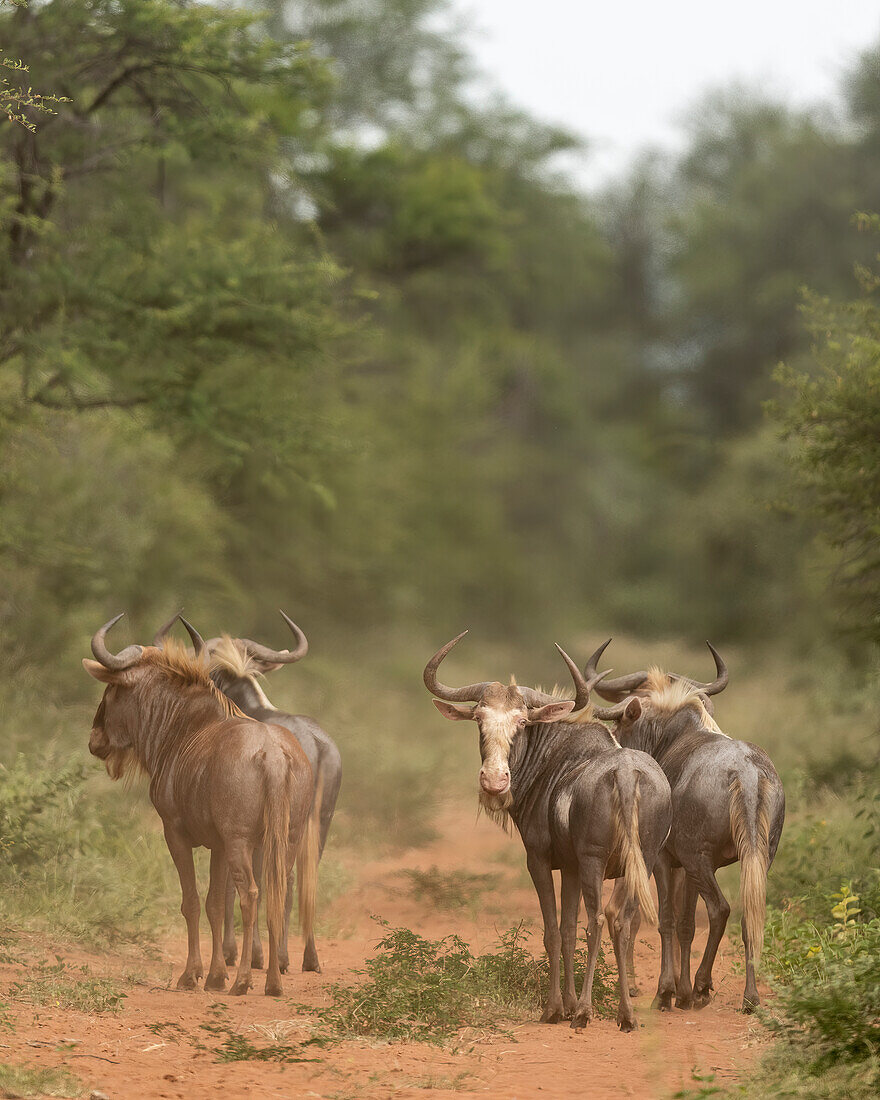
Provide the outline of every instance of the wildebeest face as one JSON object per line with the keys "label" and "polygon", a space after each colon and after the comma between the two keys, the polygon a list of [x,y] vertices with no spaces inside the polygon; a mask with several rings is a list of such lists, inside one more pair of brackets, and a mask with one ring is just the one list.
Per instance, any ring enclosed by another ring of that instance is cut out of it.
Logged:
{"label": "wildebeest face", "polygon": [[114,779],[118,779],[124,773],[133,743],[131,724],[135,716],[133,708],[127,706],[138,671],[133,669],[122,672],[110,672],[94,661],[83,661],[84,666],[95,678],[108,683],[94,718],[89,741],[89,752],[104,762],[108,773]]}
{"label": "wildebeest face", "polygon": [[516,685],[505,686],[499,683],[493,683],[486,686],[479,701],[474,706],[458,705],[434,698],[433,703],[443,715],[451,720],[471,720],[477,722],[480,738],[481,768],[479,773],[480,801],[487,809],[495,811],[508,809],[512,802],[509,757],[516,737],[527,725],[557,721],[569,713],[575,705],[569,700],[537,707],[529,708]]}

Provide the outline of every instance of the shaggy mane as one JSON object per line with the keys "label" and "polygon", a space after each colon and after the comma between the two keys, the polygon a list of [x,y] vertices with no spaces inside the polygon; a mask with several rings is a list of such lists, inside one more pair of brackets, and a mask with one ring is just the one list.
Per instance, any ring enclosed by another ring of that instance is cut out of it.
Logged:
{"label": "shaggy mane", "polygon": [[221,704],[225,717],[246,717],[243,711],[216,687],[209,675],[209,667],[207,663],[189,654],[185,646],[175,639],[169,639],[162,648],[148,658],[155,667],[168,674],[182,686],[194,686],[204,688]]}
{"label": "shaggy mane", "polygon": [[671,715],[690,705],[698,710],[704,728],[723,735],[722,731],[708,711],[698,690],[685,680],[671,678],[667,673],[653,665],[648,672],[648,677],[642,689],[646,694],[646,699],[651,705],[653,710],[659,714]]}
{"label": "shaggy mane", "polygon": [[262,675],[259,663],[247,653],[246,648],[240,644],[228,634],[224,634],[214,648],[209,661],[209,671],[218,670],[225,671],[237,677],[245,677],[251,675]]}

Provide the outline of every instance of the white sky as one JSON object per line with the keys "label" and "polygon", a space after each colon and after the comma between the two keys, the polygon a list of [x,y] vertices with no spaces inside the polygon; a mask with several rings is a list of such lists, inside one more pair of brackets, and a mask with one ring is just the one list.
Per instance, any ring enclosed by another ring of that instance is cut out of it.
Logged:
{"label": "white sky", "polygon": [[480,69],[516,103],[544,120],[560,123],[591,141],[589,155],[578,167],[577,176],[589,186],[599,185],[625,168],[635,153],[648,146],[673,149],[682,143],[680,119],[703,91],[738,81],[764,89],[796,105],[833,100],[838,76],[857,55],[880,39],[880,4],[875,0],[708,0],[452,0],[471,28],[466,41]]}

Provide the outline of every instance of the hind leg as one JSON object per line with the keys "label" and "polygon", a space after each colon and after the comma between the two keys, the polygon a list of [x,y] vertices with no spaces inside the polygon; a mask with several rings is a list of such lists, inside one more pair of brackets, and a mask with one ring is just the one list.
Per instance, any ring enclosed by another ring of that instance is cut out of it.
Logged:
{"label": "hind leg", "polygon": [[585,858],[580,865],[580,883],[585,905],[587,920],[587,936],[588,954],[587,967],[580,995],[571,1024],[572,1029],[584,1028],[592,1019],[592,988],[604,921],[602,910],[602,888],[604,877],[604,864],[595,859]]}
{"label": "hind leg", "polygon": [[227,871],[225,891],[225,905],[223,943],[223,952],[225,961],[229,966],[234,965],[237,959],[237,949],[234,920],[234,910],[236,891],[234,883],[227,867]]}
{"label": "hind leg", "polygon": [[209,971],[204,984],[205,990],[224,990],[228,976],[227,967],[224,957],[222,939],[223,916],[226,902],[226,887],[228,876],[225,852],[222,848],[211,849],[210,874],[210,883],[205,906],[212,933],[212,953]]}
{"label": "hind leg", "polygon": [[698,893],[698,889],[693,879],[687,874],[681,896],[681,907],[676,916],[676,928],[680,954],[680,973],[676,1001],[676,1008],[687,1009],[693,1007],[693,991],[690,972],[691,953],[695,929],[695,915]]}
{"label": "hind leg", "polygon": [[652,1006],[662,1011],[671,1010],[676,989],[674,949],[675,931],[675,917],[672,886],[672,871],[669,857],[665,851],[661,851],[654,869],[655,881],[657,885],[659,909],[659,928],[661,940],[661,969],[657,992]]}
{"label": "hind leg", "polygon": [[259,910],[263,895],[263,854],[262,847],[256,847],[253,854],[253,873],[258,889],[258,895],[254,928],[251,965],[253,969],[264,969],[264,954],[260,936],[259,921]]}
{"label": "hind leg", "polygon": [[548,957],[550,970],[547,1002],[541,1018],[542,1023],[557,1023],[563,1018],[563,1006],[560,989],[560,959],[561,937],[557,923],[557,913],[555,889],[549,860],[539,856],[527,855],[527,866],[538,896],[544,925],[544,945]]}
{"label": "hind leg", "polygon": [[619,1005],[617,1020],[619,1028],[625,1032],[631,1031],[637,1026],[629,991],[629,980],[627,970],[629,954],[631,926],[639,905],[635,898],[627,898],[625,879],[617,879],[610,900],[605,910],[605,914],[614,948],[618,971]]}
{"label": "hind leg", "polygon": [[723,937],[730,912],[730,907],[715,878],[715,869],[707,856],[701,857],[698,867],[697,887],[707,907],[709,922],[709,932],[705,950],[694,980],[693,1004],[695,1008],[704,1007],[708,1002],[712,988],[712,971],[718,948]]}
{"label": "hind leg", "polygon": [[229,991],[233,995],[245,995],[251,986],[251,965],[253,941],[253,932],[256,916],[259,891],[253,874],[252,851],[245,841],[238,840],[229,843],[227,847],[227,857],[232,878],[239,896],[242,917],[243,931],[241,954],[238,970],[235,981]]}
{"label": "hind leg", "polygon": [[755,970],[749,938],[746,928],[745,920],[743,920],[742,929],[742,936],[746,962],[746,983],[742,1005],[742,1011],[747,1014],[752,1013],[760,1004],[760,997],[757,988]]}
{"label": "hind leg", "polygon": [[563,993],[563,1017],[569,1020],[574,1013],[577,1000],[575,985],[574,958],[577,939],[577,920],[580,902],[580,885],[578,871],[564,868],[561,872],[561,910],[560,929],[565,979]]}
{"label": "hind leg", "polygon": [[630,926],[628,953],[627,956],[627,971],[629,986],[629,993],[631,997],[636,997],[640,995],[641,991],[638,985],[635,971],[634,958],[634,948],[636,937],[640,928],[642,919],[641,908],[637,907]]}

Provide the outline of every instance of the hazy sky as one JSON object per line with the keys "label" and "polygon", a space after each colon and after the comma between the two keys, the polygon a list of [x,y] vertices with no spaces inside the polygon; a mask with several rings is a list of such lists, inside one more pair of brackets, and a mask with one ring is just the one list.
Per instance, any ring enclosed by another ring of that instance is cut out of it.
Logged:
{"label": "hazy sky", "polygon": [[635,152],[648,145],[674,148],[681,139],[680,118],[704,90],[738,80],[758,86],[798,104],[832,99],[838,75],[861,50],[880,39],[880,4],[875,0],[741,0],[723,4],[713,0],[604,0],[452,0],[473,29],[466,40],[479,66],[517,103],[546,120],[560,122],[592,141],[592,150],[577,172],[586,184],[599,184],[624,167]]}

